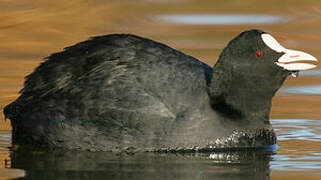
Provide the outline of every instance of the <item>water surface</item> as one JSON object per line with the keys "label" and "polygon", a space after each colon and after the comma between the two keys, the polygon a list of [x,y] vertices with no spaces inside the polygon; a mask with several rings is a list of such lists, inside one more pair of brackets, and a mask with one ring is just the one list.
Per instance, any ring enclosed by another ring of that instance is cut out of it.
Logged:
{"label": "water surface", "polygon": [[321,95],[321,85],[311,85],[309,86],[298,86],[282,88],[280,91],[280,92],[292,94],[310,95]]}
{"label": "water surface", "polygon": [[[0,1],[0,104],[2,108],[7,104],[16,99],[24,81],[24,77],[28,74],[51,53],[60,51],[65,47],[93,36],[112,33],[133,33],[159,41],[195,57],[211,65],[215,63],[222,49],[234,36],[247,29],[259,28],[272,33],[285,47],[307,51],[321,60],[321,2],[310,0],[304,1],[294,0],[272,1],[254,1],[250,0],[238,1],[183,0],[171,1],[151,1],[147,0],[127,1],[84,1],[80,0],[56,1],[18,0],[20,1]],[[99,152],[56,152],[52,153],[38,152],[27,153],[13,152],[8,148],[11,144],[11,127],[9,121],[5,121],[0,113],[0,180],[11,178],[26,177],[20,179],[54,179],[252,179],[256,177],[260,179],[321,179],[321,124],[321,88],[320,64],[316,70],[304,72],[297,78],[288,78],[278,96],[274,98],[271,115],[272,125],[278,135],[278,148],[273,151],[255,151],[201,154],[115,154]],[[170,20],[174,17],[164,20],[158,19],[159,15],[177,15],[180,22]]]}
{"label": "water surface", "polygon": [[155,18],[160,20],[165,21],[172,23],[178,23],[196,25],[227,25],[258,24],[267,24],[284,23],[290,21],[289,17],[274,16],[270,15],[256,14],[187,14],[181,15],[176,14],[172,15],[161,15],[155,16]]}

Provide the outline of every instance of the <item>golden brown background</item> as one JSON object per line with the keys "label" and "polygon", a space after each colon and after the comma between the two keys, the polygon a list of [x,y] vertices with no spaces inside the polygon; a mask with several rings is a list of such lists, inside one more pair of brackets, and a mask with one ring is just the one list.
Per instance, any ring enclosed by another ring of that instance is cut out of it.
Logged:
{"label": "golden brown background", "polygon": [[[18,97],[19,90],[23,87],[24,77],[32,71],[45,57],[54,52],[61,51],[64,47],[72,45],[77,42],[85,40],[92,36],[114,33],[132,33],[147,37],[164,43],[185,53],[193,56],[211,65],[214,64],[222,49],[231,39],[243,30],[254,28],[262,29],[274,35],[285,47],[303,50],[312,54],[321,60],[321,0],[278,0],[264,1],[246,0],[242,1],[230,0],[178,0],[174,1],[166,0],[139,0],[101,1],[71,0],[67,1],[59,0],[42,1],[38,0],[0,0],[0,109]],[[152,17],[156,15],[169,14],[204,14],[210,14],[216,13],[261,14],[278,15],[292,18],[291,22],[278,24],[244,25],[192,25],[176,24],[159,21]],[[321,96],[298,96],[288,97],[279,96],[274,98],[271,119],[277,119],[288,118],[321,120]],[[299,153],[301,155],[308,152],[321,152],[321,146],[320,141],[294,140],[290,141],[279,141],[278,154],[286,155]],[[320,179],[320,168],[315,171],[311,170],[308,174],[301,170],[294,171],[272,170],[272,179],[300,179],[304,178],[311,179]],[[321,85],[321,76],[302,76],[297,79],[289,78],[284,86],[311,85]],[[0,130],[7,131],[11,129],[9,121],[5,121],[1,112],[0,119]],[[0,160],[9,159],[9,151],[0,154]],[[1,162],[0,173],[4,166]],[[0,175],[0,179],[6,178]],[[319,157],[316,161],[321,161]],[[288,151],[293,149],[297,151]]]}

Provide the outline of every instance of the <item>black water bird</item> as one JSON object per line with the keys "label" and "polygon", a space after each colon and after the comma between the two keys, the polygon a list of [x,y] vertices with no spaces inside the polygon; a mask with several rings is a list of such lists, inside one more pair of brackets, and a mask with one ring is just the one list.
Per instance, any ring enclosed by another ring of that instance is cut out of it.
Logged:
{"label": "black water bird", "polygon": [[100,150],[104,151],[133,149],[157,151],[159,150],[172,151],[188,150],[193,151],[257,147],[271,145],[277,141],[269,120],[272,98],[289,74],[316,67],[313,61],[318,61],[314,57],[304,52],[286,49],[277,42],[271,35],[260,30],[249,30],[242,33],[227,44],[213,68],[194,58],[160,43],[130,34],[116,34],[96,37],[67,48],[62,52],[53,54],[27,77],[19,98],[4,108],[4,115],[11,120],[13,128],[13,144],[30,145],[40,147],[87,150]]}

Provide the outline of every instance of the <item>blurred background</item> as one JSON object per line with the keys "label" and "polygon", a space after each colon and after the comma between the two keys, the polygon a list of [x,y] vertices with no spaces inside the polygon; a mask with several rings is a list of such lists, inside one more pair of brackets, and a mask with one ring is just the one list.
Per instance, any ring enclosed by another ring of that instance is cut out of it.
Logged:
{"label": "blurred background", "polygon": [[[273,35],[284,47],[306,51],[321,60],[321,0],[271,0],[267,1],[245,0],[240,1],[232,0],[113,0],[65,0],[0,0],[0,105],[1,109],[0,128],[0,168],[0,178],[11,177],[9,169],[5,171],[7,175],[3,175],[5,166],[10,167],[10,152],[7,147],[10,146],[11,128],[9,121],[5,121],[2,112],[3,107],[18,97],[19,90],[23,87],[24,77],[28,74],[48,56],[52,53],[61,51],[66,47],[95,36],[113,33],[130,33],[146,37],[161,42],[203,61],[212,66],[216,61],[221,51],[231,39],[241,32],[248,29],[261,29]],[[316,69],[302,73],[298,79],[288,78],[284,86],[273,100],[273,107],[271,117],[273,126],[278,134],[278,142],[279,148],[277,154],[273,156],[270,162],[271,174],[272,179],[301,179],[305,177],[312,179],[321,179],[321,76],[320,65]]]}

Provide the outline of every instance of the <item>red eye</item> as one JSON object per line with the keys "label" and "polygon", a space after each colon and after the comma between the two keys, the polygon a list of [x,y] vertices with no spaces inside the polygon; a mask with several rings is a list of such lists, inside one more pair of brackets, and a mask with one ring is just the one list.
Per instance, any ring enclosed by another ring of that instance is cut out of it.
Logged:
{"label": "red eye", "polygon": [[257,51],[256,50],[255,55],[257,58],[259,57],[262,57],[263,56],[263,52],[261,51]]}

